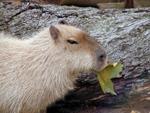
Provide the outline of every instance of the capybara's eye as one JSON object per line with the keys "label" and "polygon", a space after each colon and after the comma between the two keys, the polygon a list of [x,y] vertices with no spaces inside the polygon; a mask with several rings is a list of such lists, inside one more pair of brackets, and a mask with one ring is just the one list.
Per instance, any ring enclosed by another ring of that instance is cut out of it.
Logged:
{"label": "capybara's eye", "polygon": [[70,44],[79,44],[77,41],[71,40],[70,39],[66,41]]}

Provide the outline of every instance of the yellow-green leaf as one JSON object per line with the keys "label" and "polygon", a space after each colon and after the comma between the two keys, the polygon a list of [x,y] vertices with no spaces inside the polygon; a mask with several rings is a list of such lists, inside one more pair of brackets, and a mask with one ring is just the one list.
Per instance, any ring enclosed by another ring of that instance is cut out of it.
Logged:
{"label": "yellow-green leaf", "polygon": [[97,76],[101,87],[103,92],[106,93],[110,93],[114,95],[116,95],[116,93],[115,93],[113,84],[111,80],[113,78],[119,78],[120,77],[119,73],[122,71],[123,65],[120,63],[112,63],[114,64],[109,64],[109,65],[99,72],[97,72]]}

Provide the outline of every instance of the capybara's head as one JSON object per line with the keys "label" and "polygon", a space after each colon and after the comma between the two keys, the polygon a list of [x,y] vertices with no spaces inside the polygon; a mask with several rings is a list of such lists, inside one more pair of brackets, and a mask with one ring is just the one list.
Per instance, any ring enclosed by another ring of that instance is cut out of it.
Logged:
{"label": "capybara's head", "polygon": [[95,39],[90,37],[88,34],[81,30],[75,27],[69,25],[57,24],[59,25],[51,26],[50,29],[50,33],[55,45],[56,48],[58,48],[54,50],[56,55],[57,56],[61,57],[62,62],[63,60],[63,64],[60,62],[61,65],[66,65],[69,70],[73,72],[85,72],[91,70],[100,70],[105,67],[107,61],[107,57],[106,53],[104,49]]}

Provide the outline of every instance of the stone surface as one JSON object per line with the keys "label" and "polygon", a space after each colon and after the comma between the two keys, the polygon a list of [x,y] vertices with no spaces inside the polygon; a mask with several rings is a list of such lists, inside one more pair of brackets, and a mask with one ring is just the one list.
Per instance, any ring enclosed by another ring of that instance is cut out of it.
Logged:
{"label": "stone surface", "polygon": [[[115,87],[118,96],[112,96],[108,94],[104,95],[101,91],[97,80],[94,74],[84,74],[78,79],[77,83],[77,88],[66,96],[65,100],[62,100],[48,110],[51,113],[73,113],[73,111],[84,113],[100,113],[102,109],[100,106],[105,106],[119,105],[130,103],[129,100],[137,95],[138,95],[138,98],[143,99],[145,103],[150,103],[150,45],[150,8],[133,9],[119,10],[101,10],[94,8],[86,7],[88,8],[83,8],[70,6],[70,7],[65,6],[47,5],[28,4],[28,3],[18,6],[14,6],[10,4],[6,3],[0,3],[0,31],[4,31],[12,34],[19,37],[19,38],[34,35],[35,31],[36,32],[43,27],[58,23],[58,21],[62,20],[66,20],[70,24],[81,28],[88,32],[92,36],[98,40],[105,47],[110,58],[114,62],[120,60],[124,65],[123,77],[119,79],[114,79]],[[114,113],[122,113],[124,112],[117,111]],[[147,113],[142,111],[141,111],[141,113]],[[150,111],[148,107],[144,109],[148,109]],[[108,113],[109,111],[105,112]]]}

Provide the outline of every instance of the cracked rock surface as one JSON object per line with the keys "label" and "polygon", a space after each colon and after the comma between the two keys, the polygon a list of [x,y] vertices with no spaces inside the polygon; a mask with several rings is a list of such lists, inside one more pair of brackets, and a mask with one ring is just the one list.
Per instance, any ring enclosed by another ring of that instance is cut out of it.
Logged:
{"label": "cracked rock surface", "polygon": [[[100,90],[100,88],[95,76],[96,75],[90,74],[84,74],[78,79],[77,84],[77,88],[73,91],[68,94],[65,99],[58,102],[51,108],[48,109],[49,113],[73,113],[75,110],[75,113],[108,113],[108,110],[102,109],[102,105],[121,105],[125,107],[123,103],[127,104],[129,103],[133,104],[127,99],[133,98],[134,101],[141,103],[140,99],[145,100],[147,106],[139,106],[138,108],[143,108],[147,110],[145,111],[138,109],[138,112],[145,113],[150,110],[147,105],[150,105],[150,100],[146,100],[150,95],[150,8],[133,9],[119,10],[101,10],[94,8],[89,7],[85,8],[76,7],[72,6],[68,7],[68,6],[45,5],[29,4],[23,4],[19,6],[14,6],[10,4],[6,3],[0,3],[0,31],[4,31],[19,37],[24,37],[33,35],[40,29],[47,26],[58,23],[59,20],[65,20],[69,23],[73,25],[81,28],[86,31],[92,36],[102,43],[106,50],[109,56],[114,62],[120,60],[124,63],[124,70],[122,74],[124,78],[114,80],[116,90],[118,95],[116,96],[112,96],[108,94],[104,95]],[[120,109],[114,113],[130,113],[128,112],[121,112]],[[134,99],[137,95],[138,100]],[[113,113],[110,109],[111,113]]]}

